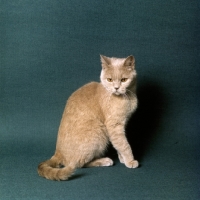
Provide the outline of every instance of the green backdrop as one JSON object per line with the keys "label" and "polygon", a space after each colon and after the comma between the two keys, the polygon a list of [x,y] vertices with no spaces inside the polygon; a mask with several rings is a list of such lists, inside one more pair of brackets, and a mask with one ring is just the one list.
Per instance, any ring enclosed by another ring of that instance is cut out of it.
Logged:
{"label": "green backdrop", "polygon": [[[200,90],[200,61],[199,57],[200,33],[200,5],[198,0],[156,0],[152,1],[130,0],[119,1],[115,0],[101,1],[83,0],[33,0],[0,0],[0,7],[0,128],[0,199],[4,200],[11,199],[65,199],[74,200],[78,199],[139,200],[148,199],[157,200],[197,200],[200,196],[200,178],[199,174],[200,162],[200,150],[199,146],[200,134],[200,108],[199,104]],[[101,68],[99,54],[117,57],[125,57],[131,54],[135,56],[138,75],[138,88],[139,108],[128,124],[127,135],[135,155],[142,165],[137,169],[129,169],[119,163],[114,150],[110,149],[109,154],[115,161],[115,166],[107,168],[78,169],[70,181],[61,182],[49,181],[38,176],[36,171],[38,163],[51,157],[54,153],[58,128],[66,100],[72,92],[84,84],[91,81],[98,81]]]}

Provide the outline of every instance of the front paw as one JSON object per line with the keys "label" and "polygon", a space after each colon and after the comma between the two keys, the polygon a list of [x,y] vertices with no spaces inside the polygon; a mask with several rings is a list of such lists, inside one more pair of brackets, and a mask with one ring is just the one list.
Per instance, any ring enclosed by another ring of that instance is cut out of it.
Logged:
{"label": "front paw", "polygon": [[136,168],[140,165],[139,164],[137,160],[132,160],[131,162],[125,163],[126,167],[131,168]]}

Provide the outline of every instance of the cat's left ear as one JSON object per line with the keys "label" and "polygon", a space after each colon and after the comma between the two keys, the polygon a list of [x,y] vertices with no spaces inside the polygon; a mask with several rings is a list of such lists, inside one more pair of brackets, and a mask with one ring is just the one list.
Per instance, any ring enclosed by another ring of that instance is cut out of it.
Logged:
{"label": "cat's left ear", "polygon": [[133,70],[135,67],[135,60],[134,56],[130,55],[132,56],[128,56],[125,60],[124,64],[129,70]]}

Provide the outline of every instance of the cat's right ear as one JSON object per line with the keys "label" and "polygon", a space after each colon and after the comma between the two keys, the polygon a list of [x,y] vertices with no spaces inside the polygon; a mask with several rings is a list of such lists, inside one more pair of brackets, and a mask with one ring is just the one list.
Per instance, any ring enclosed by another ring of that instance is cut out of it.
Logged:
{"label": "cat's right ear", "polygon": [[101,55],[100,54],[101,64],[102,62],[102,67],[103,69],[107,68],[110,64],[110,59],[108,57]]}

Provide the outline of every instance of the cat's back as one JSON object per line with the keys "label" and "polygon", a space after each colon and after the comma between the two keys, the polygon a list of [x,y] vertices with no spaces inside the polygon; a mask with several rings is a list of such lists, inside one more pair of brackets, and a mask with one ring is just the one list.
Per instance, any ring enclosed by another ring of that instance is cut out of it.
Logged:
{"label": "cat's back", "polygon": [[99,94],[98,93],[99,89],[103,86],[100,83],[96,82],[92,82],[88,83],[84,85],[78,89],[70,96],[69,101],[71,100],[76,101],[82,100],[81,101],[83,102],[85,100],[90,100],[92,98],[93,100],[95,96]]}
{"label": "cat's back", "polygon": [[103,98],[101,97],[104,90],[105,90],[101,83],[95,82],[91,82],[81,87],[72,94],[68,100],[66,109],[69,110],[69,109],[74,112],[77,111],[84,111],[84,115],[85,114],[87,110],[87,113],[91,111],[94,112],[100,109],[99,100],[99,99]]}

